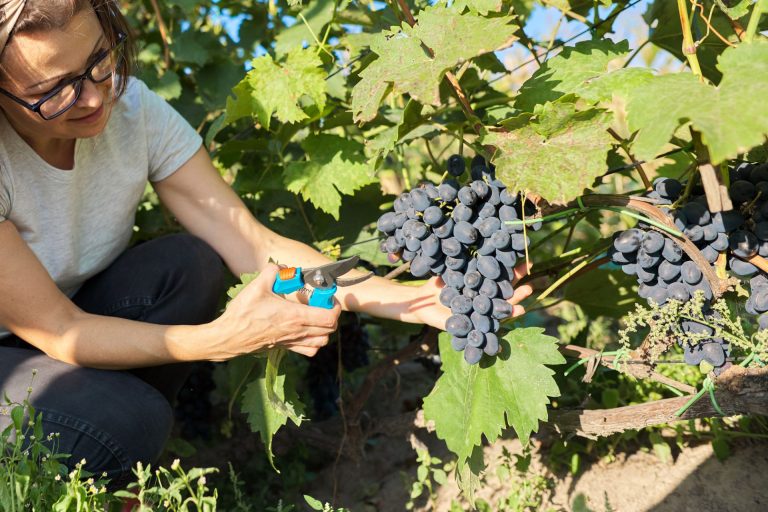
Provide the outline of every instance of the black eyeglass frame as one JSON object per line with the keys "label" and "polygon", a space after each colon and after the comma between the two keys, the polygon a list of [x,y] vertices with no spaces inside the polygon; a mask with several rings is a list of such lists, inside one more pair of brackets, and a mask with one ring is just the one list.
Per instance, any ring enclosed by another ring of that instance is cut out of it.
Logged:
{"label": "black eyeglass frame", "polygon": [[[81,74],[56,87],[47,93],[39,100],[35,103],[31,104],[16,96],[4,89],[0,87],[0,93],[27,109],[38,114],[43,120],[50,121],[62,115],[72,108],[78,101],[82,92],[83,83],[87,79],[96,84],[103,83],[112,77],[114,73],[110,72],[106,77],[101,80],[95,80],[92,74],[94,68],[98,65],[113,52],[120,49],[123,44],[127,39],[127,34],[120,33],[116,44],[111,48],[98,55],[92,64]],[[43,104],[54,97],[67,87],[75,84],[75,96],[71,104],[54,115],[50,117],[46,117],[41,110]]]}

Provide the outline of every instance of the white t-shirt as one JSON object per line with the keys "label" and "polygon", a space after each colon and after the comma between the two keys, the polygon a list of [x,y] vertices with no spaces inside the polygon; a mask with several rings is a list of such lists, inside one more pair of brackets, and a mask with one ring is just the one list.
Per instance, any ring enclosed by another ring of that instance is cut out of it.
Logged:
{"label": "white t-shirt", "polygon": [[[131,77],[124,94],[114,106],[104,131],[94,138],[76,140],[75,163],[73,170],[60,170],[48,164],[18,135],[0,110],[0,221],[11,220],[60,289],[71,298],[85,281],[107,267],[127,248],[132,235],[137,207],[142,198],[148,181],[159,181],[172,175],[200,149],[202,140],[198,133],[163,99],[148,89],[142,81]],[[9,333],[0,326],[0,338]]]}

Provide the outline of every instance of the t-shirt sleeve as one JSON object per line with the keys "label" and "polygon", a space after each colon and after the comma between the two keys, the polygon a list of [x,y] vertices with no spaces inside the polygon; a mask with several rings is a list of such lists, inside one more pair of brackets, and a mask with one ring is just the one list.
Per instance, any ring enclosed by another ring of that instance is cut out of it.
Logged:
{"label": "t-shirt sleeve", "polygon": [[149,180],[154,182],[162,180],[170,176],[194,156],[201,146],[203,142],[202,138],[188,122],[168,103],[161,97],[147,87],[144,83],[140,81],[142,103],[149,154]]}
{"label": "t-shirt sleeve", "polygon": [[3,165],[0,165],[0,222],[7,220],[11,211],[12,183],[8,174]]}

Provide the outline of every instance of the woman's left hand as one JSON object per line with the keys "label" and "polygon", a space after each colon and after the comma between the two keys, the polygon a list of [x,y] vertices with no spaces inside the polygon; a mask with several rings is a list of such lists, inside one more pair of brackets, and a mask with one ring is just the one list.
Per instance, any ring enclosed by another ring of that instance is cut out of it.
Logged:
{"label": "woman's left hand", "polygon": [[[449,308],[440,303],[439,296],[445,285],[441,278],[435,277],[430,279],[424,284],[418,287],[418,298],[411,302],[409,309],[416,322],[426,324],[441,330],[445,330],[445,322],[452,314]],[[514,294],[508,301],[513,307],[512,318],[525,314],[525,309],[518,304],[534,292],[529,285],[516,286],[517,281],[528,272],[524,263],[514,268],[514,278],[512,283],[514,287]]]}

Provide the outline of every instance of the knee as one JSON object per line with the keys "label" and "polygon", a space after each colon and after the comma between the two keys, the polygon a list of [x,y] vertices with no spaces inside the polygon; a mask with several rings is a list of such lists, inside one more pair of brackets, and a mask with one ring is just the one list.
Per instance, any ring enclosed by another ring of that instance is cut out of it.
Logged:
{"label": "knee", "polygon": [[178,234],[167,237],[173,245],[177,263],[177,270],[183,273],[185,278],[191,285],[199,288],[198,292],[201,296],[216,295],[220,294],[224,286],[225,274],[225,267],[222,259],[216,251],[207,243],[194,235],[186,234]]}

